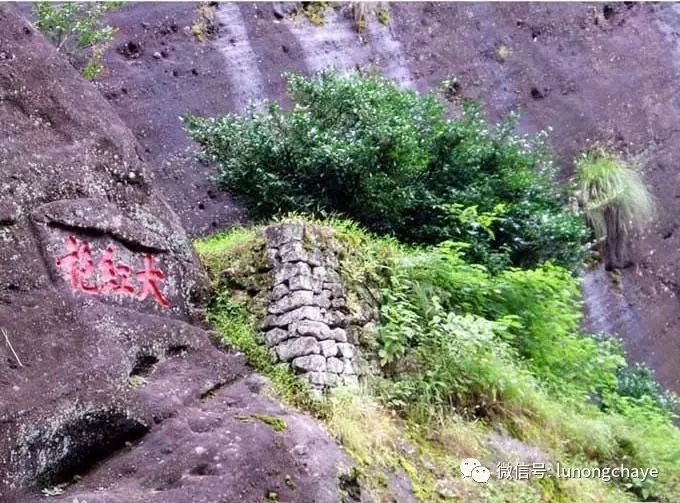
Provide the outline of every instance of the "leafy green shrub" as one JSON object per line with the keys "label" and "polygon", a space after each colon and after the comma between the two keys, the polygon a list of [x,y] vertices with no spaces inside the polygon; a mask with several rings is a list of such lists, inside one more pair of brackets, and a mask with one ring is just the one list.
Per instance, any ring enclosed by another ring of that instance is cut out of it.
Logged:
{"label": "leafy green shrub", "polygon": [[302,15],[308,19],[313,24],[319,26],[325,24],[325,13],[330,7],[330,3],[326,1],[311,1],[309,2],[298,2],[292,16],[294,19]]}
{"label": "leafy green shrub", "polygon": [[672,415],[676,414],[679,406],[677,397],[668,391],[663,389],[659,383],[653,377],[652,372],[646,364],[636,363],[637,364],[621,366],[617,371],[617,383],[616,394],[622,397],[629,397],[635,400],[637,404],[642,404],[649,399],[659,408],[667,411]]}
{"label": "leafy green shrub", "polygon": [[[217,179],[247,206],[253,220],[265,220],[277,214],[298,211],[314,213],[324,210],[350,217],[374,233],[393,236],[407,243],[433,244],[447,240],[468,241],[467,257],[496,269],[505,265],[532,266],[550,259],[575,271],[581,265],[588,233],[579,214],[565,210],[566,194],[555,181],[555,171],[543,136],[530,137],[513,134],[517,116],[513,114],[494,129],[483,118],[478,104],[464,102],[461,118],[446,120],[444,106],[433,93],[423,96],[376,77],[341,77],[327,70],[314,79],[289,74],[288,93],[295,107],[285,114],[278,103],[265,102],[263,113],[250,106],[243,116],[230,115],[219,118],[184,117],[189,135],[202,146],[203,161],[217,165]],[[486,218],[486,228],[479,225]]]}
{"label": "leafy green shrub", "polygon": [[478,414],[489,415],[505,403],[511,403],[521,396],[524,389],[531,386],[532,378],[513,365],[510,350],[496,339],[495,331],[502,328],[487,320],[470,315],[462,316],[444,310],[434,297],[428,313],[420,313],[403,305],[397,310],[385,310],[385,322],[381,325],[380,334],[381,340],[388,348],[387,341],[394,343],[401,336],[403,346],[409,345],[413,347],[398,363],[393,385],[389,392],[389,403],[403,409],[425,408],[455,410],[464,415]]}
{"label": "leafy green shrub", "polygon": [[468,264],[461,255],[461,244],[443,243],[427,251],[416,253],[409,257],[409,276],[413,283],[409,296],[425,311],[431,298],[437,296],[446,309],[461,314],[473,314],[497,322],[507,328],[498,337],[513,348],[517,359],[523,361],[535,376],[548,385],[554,393],[580,400],[587,394],[611,389],[616,382],[614,373],[624,358],[606,341],[598,341],[591,337],[579,334],[579,323],[581,316],[579,281],[564,269],[547,263],[536,269],[526,270],[511,268],[493,276],[485,267]]}
{"label": "leafy green shrub", "polygon": [[[644,363],[629,364],[625,360],[616,368],[614,385],[608,389],[603,389],[599,394],[603,410],[612,410],[616,412],[623,413],[632,406],[644,409],[650,410],[655,414],[661,413],[671,419],[676,418],[680,408],[680,402],[675,394],[663,388],[654,378],[652,370]],[[610,345],[612,351],[624,358],[625,354],[622,341],[607,334],[598,334],[595,338]]]}
{"label": "leafy green shrub", "polygon": [[589,336],[578,333],[581,316],[581,307],[579,283],[563,269],[547,264],[535,270],[506,270],[494,280],[483,311],[491,320],[512,316],[515,322],[511,324],[508,331],[509,341],[517,350],[519,356],[527,362],[533,373],[546,383],[553,392],[582,400],[585,394],[611,387],[615,381],[614,372],[625,360],[605,342],[599,342]]}
{"label": "leafy green shrub", "polygon": [[626,260],[624,252],[625,241],[632,232],[642,230],[654,218],[654,203],[652,197],[640,176],[629,164],[600,148],[596,148],[581,155],[576,162],[576,174],[577,194],[581,206],[584,210],[587,222],[592,229],[596,239],[602,246],[605,258],[605,265],[608,270],[624,267]]}
{"label": "leafy green shrub", "polygon": [[[564,270],[547,264],[536,270],[508,270],[493,277],[481,266],[467,264],[460,255],[460,246],[447,242],[430,251],[420,251],[404,256],[400,267],[394,267],[384,293],[379,331],[380,355],[389,380],[378,387],[390,405],[419,420],[455,410],[464,416],[479,415],[505,422],[520,439],[543,444],[547,441],[573,465],[659,467],[659,479],[617,481],[620,486],[640,498],[671,502],[680,485],[680,431],[672,425],[674,397],[662,391],[647,372],[627,365],[618,340],[609,337],[579,335],[578,330],[578,282]],[[601,408],[587,402],[599,395]],[[533,429],[539,430],[536,436],[526,433]]]}
{"label": "leafy green shrub", "polygon": [[46,38],[56,45],[58,51],[65,53],[73,63],[79,63],[84,53],[88,53],[88,58],[81,70],[83,76],[90,79],[94,78],[104,70],[101,60],[105,52],[114,38],[114,27],[103,25],[102,18],[105,13],[121,6],[125,2],[96,2],[86,3],[66,2],[62,3],[42,2],[35,2],[33,8],[33,14],[37,28]]}

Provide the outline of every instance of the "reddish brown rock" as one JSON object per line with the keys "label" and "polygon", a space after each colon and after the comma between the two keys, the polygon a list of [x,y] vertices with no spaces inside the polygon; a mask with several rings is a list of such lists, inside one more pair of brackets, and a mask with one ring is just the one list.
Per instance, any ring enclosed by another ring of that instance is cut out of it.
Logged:
{"label": "reddish brown rock", "polygon": [[[40,489],[83,477],[53,501],[178,503],[195,502],[259,501],[272,490],[284,501],[337,502],[338,476],[349,464],[335,443],[312,419],[288,411],[258,393],[263,383],[249,373],[242,357],[217,347],[203,328],[190,324],[200,320],[205,278],[177,216],[153,188],[151,177],[138,152],[138,142],[91,83],[86,81],[8,4],[0,5],[0,313],[0,502],[41,502]],[[289,427],[279,434],[252,414],[272,414],[284,419]]]}

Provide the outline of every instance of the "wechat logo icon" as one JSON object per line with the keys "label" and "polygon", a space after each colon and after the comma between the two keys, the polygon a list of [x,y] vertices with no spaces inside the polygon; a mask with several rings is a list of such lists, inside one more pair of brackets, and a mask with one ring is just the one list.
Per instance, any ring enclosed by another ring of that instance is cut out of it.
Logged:
{"label": "wechat logo icon", "polygon": [[465,458],[459,466],[464,478],[470,477],[474,481],[480,483],[486,483],[490,477],[490,471],[486,468],[482,466],[478,459],[472,458]]}

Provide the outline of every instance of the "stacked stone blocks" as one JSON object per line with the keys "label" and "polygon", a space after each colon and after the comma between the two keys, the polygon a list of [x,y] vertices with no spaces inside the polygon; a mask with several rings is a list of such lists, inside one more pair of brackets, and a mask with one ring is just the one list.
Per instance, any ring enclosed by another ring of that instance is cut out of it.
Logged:
{"label": "stacked stone blocks", "polygon": [[264,342],[278,361],[290,363],[298,374],[309,381],[313,389],[320,391],[326,387],[341,384],[358,384],[357,367],[357,352],[347,335],[348,313],[346,294],[338,273],[338,263],[336,254],[323,230],[300,223],[290,223],[266,229],[265,236],[268,246],[268,262],[273,271],[269,294],[268,313],[262,326]]}

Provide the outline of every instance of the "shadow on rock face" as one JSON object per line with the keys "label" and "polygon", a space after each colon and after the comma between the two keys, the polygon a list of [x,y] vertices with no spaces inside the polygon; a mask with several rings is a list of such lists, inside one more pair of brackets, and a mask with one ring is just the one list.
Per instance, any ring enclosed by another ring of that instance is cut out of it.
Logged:
{"label": "shadow on rock face", "polygon": [[27,430],[23,437],[24,444],[18,446],[13,453],[13,458],[21,458],[20,463],[29,458],[31,464],[31,470],[35,475],[36,482],[41,486],[51,486],[72,481],[74,476],[88,472],[94,464],[136,440],[148,431],[148,426],[129,416],[125,410],[103,409],[84,410],[63,413],[35,431]]}

